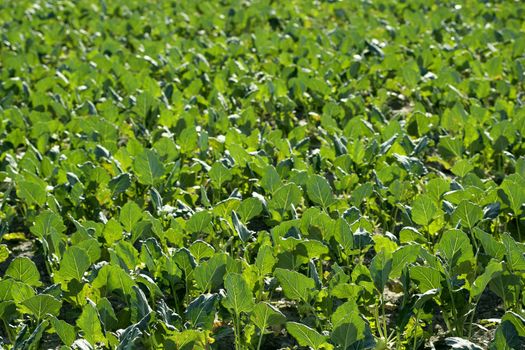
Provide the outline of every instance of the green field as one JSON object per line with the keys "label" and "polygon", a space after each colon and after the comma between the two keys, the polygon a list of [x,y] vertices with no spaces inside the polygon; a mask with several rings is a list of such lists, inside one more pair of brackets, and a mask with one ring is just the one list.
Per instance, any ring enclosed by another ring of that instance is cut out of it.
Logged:
{"label": "green field", "polygon": [[525,1],[346,0],[342,1],[272,0],[155,1],[151,0],[0,0],[0,349],[158,349],[205,350],[320,349],[329,350],[396,349],[524,350],[525,344]]}

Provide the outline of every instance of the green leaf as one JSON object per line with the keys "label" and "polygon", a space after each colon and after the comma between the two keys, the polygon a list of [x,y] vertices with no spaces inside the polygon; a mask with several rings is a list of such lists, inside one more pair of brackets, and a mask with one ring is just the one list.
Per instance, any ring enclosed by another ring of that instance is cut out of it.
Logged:
{"label": "green leaf", "polygon": [[92,238],[86,238],[88,239],[84,239],[76,244],[75,246],[80,248],[84,250],[88,255],[90,260],[90,263],[93,264],[97,262],[100,259],[101,255],[101,249],[97,240],[98,239]]}
{"label": "green leaf", "polygon": [[[137,285],[133,285],[132,287],[134,294],[131,300],[131,322],[135,323],[136,322],[145,317],[152,312],[152,310],[144,293]],[[97,312],[98,314],[98,309]],[[100,319],[100,314],[99,317]]]}
{"label": "green leaf", "polygon": [[41,286],[40,275],[36,266],[35,263],[26,257],[16,257],[10,264],[5,274],[10,277],[16,280],[35,287]]}
{"label": "green leaf", "polygon": [[118,325],[118,320],[112,305],[108,299],[104,297],[97,301],[97,310],[99,314],[100,319],[106,330],[116,329]]}
{"label": "green leaf", "polygon": [[201,240],[197,240],[190,246],[189,250],[195,259],[195,260],[199,261],[206,258],[210,258],[214,255],[215,251],[215,249],[211,245],[206,242]]}
{"label": "green leaf", "polygon": [[403,167],[408,173],[414,176],[419,176],[423,175],[427,173],[427,170],[425,166],[421,160],[415,157],[409,157],[397,154],[393,154],[396,159]]}
{"label": "green leaf", "polygon": [[273,248],[268,245],[262,245],[259,249],[256,259],[255,264],[258,269],[261,276],[263,276],[271,273],[277,261],[273,254]]}
{"label": "green leaf", "polygon": [[49,314],[56,317],[59,313],[62,305],[62,302],[54,298],[53,296],[45,294],[40,294],[25,300],[22,304],[35,316],[37,320],[41,320],[45,318]]}
{"label": "green leaf", "polygon": [[[191,330],[184,330],[181,332],[173,332],[167,344],[171,344],[170,349],[190,350],[197,349],[205,349],[208,343],[207,340],[206,335],[203,331]],[[131,350],[134,348],[130,347],[130,348],[126,350]]]}
{"label": "green leaf", "polygon": [[62,278],[66,281],[75,279],[80,282],[81,282],[84,274],[91,265],[90,259],[88,255],[85,250],[81,248],[76,246],[72,246],[66,250],[60,263],[60,268],[59,273]]}
{"label": "green leaf", "polygon": [[109,250],[112,263],[117,264],[120,266],[124,267],[128,270],[133,270],[139,263],[139,254],[135,247],[130,242],[122,240],[115,244]]}
{"label": "green leaf", "polygon": [[115,218],[111,218],[105,225],[103,232],[103,236],[105,241],[108,246],[111,246],[116,242],[123,238],[124,238],[123,232],[124,230],[120,223]]}
{"label": "green leaf", "polygon": [[[49,321],[45,320],[37,325],[34,330],[29,337],[25,339],[20,343],[18,341],[22,339],[19,334],[15,340],[14,349],[26,349],[33,350],[38,348],[40,344],[41,339],[45,330],[46,330],[49,325]],[[21,335],[24,333],[26,328],[23,328]]]}
{"label": "green leaf", "polygon": [[450,268],[454,267],[462,262],[471,260],[473,256],[472,246],[468,237],[462,230],[447,230],[442,236],[436,247],[436,251],[442,255],[446,259],[447,263]]}
{"label": "green leaf", "polygon": [[108,186],[109,188],[112,192],[112,197],[115,198],[120,194],[125,192],[131,185],[131,175],[128,173],[123,173],[114,177],[109,181]]}
{"label": "green leaf", "polygon": [[525,271],[525,258],[523,250],[509,234],[506,233],[502,235],[502,240],[505,247],[507,259],[506,261],[507,265],[511,271]]}
{"label": "green leaf", "polygon": [[216,307],[216,303],[218,299],[218,294],[203,294],[198,297],[191,302],[186,309],[185,314],[186,319],[189,321],[194,328],[202,328],[207,330],[211,330],[215,317]]}
{"label": "green leaf", "polygon": [[[122,332],[119,338],[119,343],[115,350],[132,350],[136,348],[135,341],[142,336],[144,332],[148,326],[155,312],[151,312],[143,318],[138,322],[130,325]],[[191,330],[185,332],[196,332]],[[184,349],[182,346],[177,349]]]}
{"label": "green leaf", "polygon": [[233,210],[231,214],[232,220],[233,225],[239,237],[243,242],[247,242],[252,236],[253,232],[247,229],[245,225],[241,223],[237,214],[234,210]]}
{"label": "green leaf", "polygon": [[482,246],[485,253],[494,258],[498,260],[501,260],[505,254],[505,248],[504,244],[498,241],[491,235],[485,232],[478,228],[474,228],[473,232],[474,232],[476,238],[480,241]]}
{"label": "green leaf", "polygon": [[340,244],[343,250],[347,254],[351,252],[354,247],[353,246],[354,237],[350,226],[345,219],[339,218],[334,226],[336,227],[334,236],[336,241]]}
{"label": "green leaf", "polygon": [[509,206],[515,215],[519,215],[523,212],[522,208],[525,203],[525,180],[518,175],[514,174],[505,178],[500,187],[503,191],[505,196],[504,201],[508,203]]}
{"label": "green leaf", "polygon": [[11,290],[10,289],[11,294],[10,298],[11,298],[17,303],[21,303],[26,300],[34,296],[35,292],[34,288],[25,283],[13,280],[12,279]]}
{"label": "green leaf", "polygon": [[431,267],[419,266],[415,266],[410,269],[410,277],[418,282],[419,290],[423,293],[427,292],[433,289],[441,289],[441,275],[439,271]]}
{"label": "green leaf", "polygon": [[508,321],[504,321],[500,323],[497,329],[492,343],[489,349],[492,350],[517,350],[521,348],[523,344],[523,339],[521,339],[515,327],[512,322]]}
{"label": "green leaf", "polygon": [[302,195],[302,191],[296,184],[292,183],[288,183],[275,191],[272,198],[269,203],[272,208],[287,211],[285,210],[289,210],[291,205],[297,205],[301,199]]}
{"label": "green leaf", "polygon": [[360,340],[365,338],[366,323],[361,317],[357,306],[354,301],[348,301],[337,308],[332,317],[333,330],[331,336],[332,341],[338,345],[343,349],[348,349],[351,345]]}
{"label": "green leaf", "polygon": [[326,342],[326,337],[322,335],[315,330],[303,324],[295,322],[287,322],[286,327],[287,331],[294,337],[301,346],[307,346],[315,350],[320,349],[322,345]]}
{"label": "green leaf", "polygon": [[231,180],[233,176],[232,171],[220,162],[215,162],[212,166],[208,174],[209,174],[210,178],[212,181],[216,186],[216,188],[221,188],[222,184],[226,182]]}
{"label": "green leaf", "polygon": [[429,196],[425,195],[421,195],[413,202],[412,209],[412,218],[414,222],[420,225],[425,226],[429,225],[437,211],[437,207],[433,200]]}
{"label": "green leaf", "polygon": [[393,253],[392,270],[390,274],[390,278],[399,278],[403,269],[416,261],[419,256],[419,251],[420,253],[421,247],[417,244],[410,245],[404,246],[398,249]]}
{"label": "green leaf", "polygon": [[152,150],[146,149],[136,157],[133,163],[133,169],[138,178],[139,182],[146,185],[153,185],[164,175],[165,169],[162,163],[156,153]]}
{"label": "green leaf", "polygon": [[427,242],[425,237],[416,229],[412,227],[403,227],[400,232],[399,234],[401,243],[406,243],[415,242],[423,244]]}
{"label": "green leaf", "polygon": [[260,199],[252,197],[246,199],[241,202],[237,210],[238,214],[242,218],[243,222],[247,222],[253,218],[258,216],[263,210],[263,205]]}
{"label": "green leaf", "polygon": [[132,288],[135,283],[128,273],[123,270],[120,266],[107,264],[103,266],[98,272],[97,276],[90,285],[96,289],[104,289],[107,293],[118,292],[120,296],[124,296],[123,301],[129,301],[131,298],[133,292]]}
{"label": "green leaf", "polygon": [[451,218],[453,224],[456,225],[459,223],[464,227],[471,229],[483,218],[483,213],[482,209],[478,206],[467,200],[460,202],[454,211]]}
{"label": "green leaf", "polygon": [[212,216],[208,211],[204,210],[195,213],[191,217],[186,223],[186,228],[189,232],[194,233],[208,232],[211,226]]}
{"label": "green leaf", "polygon": [[328,254],[329,250],[327,246],[325,245],[320,241],[311,239],[311,240],[304,239],[299,241],[299,248],[300,250],[303,246],[306,250],[306,256],[308,259],[312,259],[321,257]]}
{"label": "green leaf", "polygon": [[222,301],[223,305],[228,309],[238,316],[243,312],[247,313],[251,312],[254,308],[254,303],[252,294],[247,284],[242,275],[235,273],[229,273],[226,277],[224,283],[225,288],[226,292],[226,297]]}
{"label": "green leaf", "polygon": [[173,254],[173,259],[177,265],[186,275],[188,277],[191,275],[196,265],[196,262],[194,257],[190,251],[186,248],[182,248]]}
{"label": "green leaf", "polygon": [[315,203],[320,205],[324,208],[326,208],[335,202],[335,200],[330,185],[326,179],[318,175],[315,175],[310,177],[306,184],[308,197]]}
{"label": "green leaf", "polygon": [[274,272],[274,276],[279,280],[281,286],[286,297],[294,300],[308,302],[310,298],[311,292],[315,287],[315,283],[313,279],[306,276],[298,272],[284,269],[280,268],[276,268]]}
{"label": "green leaf", "polygon": [[226,273],[227,258],[228,258],[226,254],[222,253],[214,256],[207,261],[203,263],[196,267],[194,271],[194,275],[197,287],[202,291],[212,291],[216,290],[221,286],[223,282],[223,278]]}
{"label": "green leaf", "polygon": [[77,335],[76,334],[75,327],[69,324],[65,321],[57,319],[56,317],[51,317],[51,323],[55,331],[63,343],[67,346],[71,346],[75,340]]}
{"label": "green leaf", "polygon": [[421,309],[426,303],[427,302],[439,294],[439,290],[437,289],[432,289],[428,290],[424,293],[420,294],[416,294],[417,298],[417,299],[414,304],[414,308],[417,309]]}
{"label": "green leaf", "polygon": [[369,267],[371,276],[375,286],[380,293],[383,293],[384,288],[388,280],[392,267],[392,259],[391,254],[386,253],[384,250],[381,250],[372,260]]}
{"label": "green leaf", "polygon": [[30,230],[33,234],[41,239],[45,238],[52,232],[62,233],[67,229],[63,223],[61,216],[52,211],[48,210],[40,213],[37,217],[34,224]]}
{"label": "green leaf", "polygon": [[127,232],[131,232],[132,228],[137,222],[141,220],[143,212],[139,206],[133,201],[128,202],[121,208],[119,216],[119,220],[122,225]]}
{"label": "green leaf", "polygon": [[[13,285],[15,281],[11,279],[4,279],[0,281],[0,301],[5,301],[14,299],[13,298],[12,293]],[[27,286],[30,288],[32,287]]]}
{"label": "green leaf", "polygon": [[286,320],[286,316],[278,309],[270,304],[266,302],[258,302],[255,306],[250,318],[253,324],[257,327],[262,331],[266,329],[269,326],[273,326],[283,324]]}
{"label": "green leaf", "polygon": [[1,263],[8,259],[11,253],[6,244],[0,244],[0,263]]}
{"label": "green leaf", "polygon": [[46,203],[47,197],[46,189],[40,184],[35,182],[29,181],[20,181],[17,185],[17,195],[25,201],[28,205],[37,204],[38,206],[42,206]]}
{"label": "green leaf", "polygon": [[261,178],[261,185],[266,192],[266,193],[271,194],[275,192],[282,185],[280,177],[276,170],[273,166],[269,165],[265,169]]}
{"label": "green leaf", "polygon": [[91,301],[88,300],[88,303],[84,306],[81,314],[76,322],[77,325],[83,333],[83,336],[94,348],[97,343],[105,343],[106,339],[103,333],[97,309],[96,308]]}
{"label": "green leaf", "polygon": [[486,267],[484,272],[476,278],[471,287],[470,294],[471,298],[475,298],[481,295],[491,280],[503,272],[503,267],[502,263],[493,259],[489,263]]}
{"label": "green leaf", "polygon": [[460,177],[464,177],[466,175],[475,168],[474,167],[471,163],[473,162],[470,160],[462,159],[457,161],[451,169],[452,173]]}

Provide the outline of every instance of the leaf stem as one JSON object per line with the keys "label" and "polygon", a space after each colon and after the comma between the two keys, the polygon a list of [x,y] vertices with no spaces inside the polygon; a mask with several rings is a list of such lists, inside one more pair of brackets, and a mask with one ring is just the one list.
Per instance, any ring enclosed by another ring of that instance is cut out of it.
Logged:
{"label": "leaf stem", "polygon": [[413,350],[416,350],[417,342],[417,328],[419,325],[419,310],[416,310],[416,318],[414,330],[413,341]]}
{"label": "leaf stem", "polygon": [[261,344],[262,346],[262,341],[264,334],[264,329],[261,329],[260,332],[259,340],[258,341],[257,350],[260,350]]}

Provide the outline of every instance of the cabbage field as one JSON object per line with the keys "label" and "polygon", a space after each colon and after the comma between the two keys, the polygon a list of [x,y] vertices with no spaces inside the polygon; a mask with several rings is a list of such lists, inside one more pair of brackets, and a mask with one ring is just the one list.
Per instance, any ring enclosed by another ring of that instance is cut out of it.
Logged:
{"label": "cabbage field", "polygon": [[41,349],[319,350],[400,349],[525,350],[525,2],[508,0],[285,0],[0,0],[0,349],[34,350]]}

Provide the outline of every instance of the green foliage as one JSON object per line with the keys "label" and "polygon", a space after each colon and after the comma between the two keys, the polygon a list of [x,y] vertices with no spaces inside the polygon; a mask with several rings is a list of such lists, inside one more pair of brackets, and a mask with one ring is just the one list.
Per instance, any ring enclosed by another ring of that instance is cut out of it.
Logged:
{"label": "green foliage", "polygon": [[427,346],[463,349],[520,349],[525,335],[523,317],[525,302],[525,114],[522,101],[525,78],[525,3],[518,1],[451,2],[401,1],[136,1],[36,1],[1,1],[2,44],[0,48],[0,246],[0,349],[72,348],[87,349],[249,349],[309,347],[315,349],[420,349]]}

